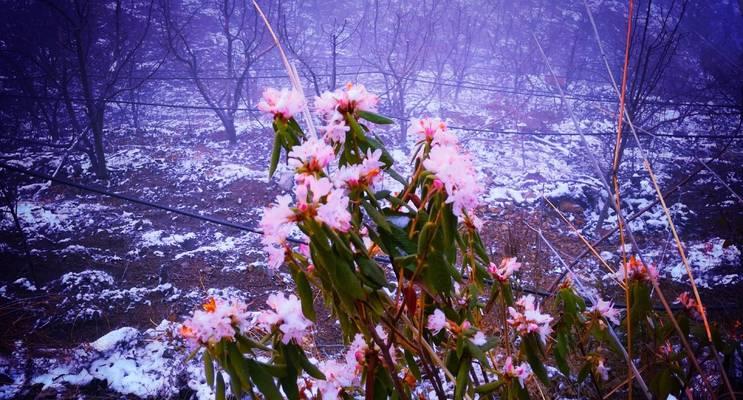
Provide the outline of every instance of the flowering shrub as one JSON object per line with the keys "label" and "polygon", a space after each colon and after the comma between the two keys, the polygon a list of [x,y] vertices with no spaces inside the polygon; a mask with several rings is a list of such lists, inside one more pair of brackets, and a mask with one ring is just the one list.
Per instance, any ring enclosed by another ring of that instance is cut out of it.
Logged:
{"label": "flowering shrub", "polygon": [[[394,172],[392,159],[371,129],[371,124],[389,124],[393,121],[375,113],[378,99],[361,85],[349,84],[342,89],[322,94],[314,103],[315,114],[322,122],[322,137],[308,137],[294,118],[304,106],[304,99],[295,91],[267,89],[259,107],[272,118],[275,137],[269,174],[275,171],[283,153],[294,172],[294,195],[281,195],[264,212],[260,225],[270,270],[286,265],[296,284],[296,295],[271,294],[265,311],[251,312],[238,300],[211,299],[182,324],[181,334],[202,351],[206,378],[215,388],[217,398],[224,398],[226,381],[235,396],[258,391],[267,399],[316,397],[330,399],[364,393],[367,398],[471,398],[497,393],[504,398],[529,398],[530,393],[545,391],[557,380],[569,381],[572,389],[600,397],[612,388],[603,386],[612,376],[608,361],[620,362],[624,324],[612,302],[599,299],[590,307],[569,283],[561,285],[552,302],[553,315],[531,294],[514,299],[512,281],[523,265],[514,257],[492,262],[479,234],[482,222],[475,214],[481,189],[471,160],[443,121],[429,118],[412,120],[411,131],[419,138],[414,150],[412,176],[405,178]],[[694,371],[679,350],[677,338],[666,320],[650,306],[650,282],[658,278],[653,268],[632,257],[617,279],[630,287],[631,321],[634,355],[638,349],[657,349],[658,355],[645,351],[639,353],[652,393],[660,398],[670,393],[679,394],[691,384]],[[318,293],[339,323],[347,349],[340,357],[313,364],[305,352],[315,318],[314,293]],[[680,315],[689,338],[705,345],[695,326],[694,303],[689,297],[679,296]],[[384,174],[399,182],[396,194],[380,186]]]}

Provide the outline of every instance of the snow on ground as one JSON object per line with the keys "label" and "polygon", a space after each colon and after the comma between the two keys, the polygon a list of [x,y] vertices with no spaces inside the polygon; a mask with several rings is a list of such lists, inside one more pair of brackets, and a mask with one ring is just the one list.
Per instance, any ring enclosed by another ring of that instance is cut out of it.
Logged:
{"label": "snow on ground", "polygon": [[[33,384],[42,384],[44,389],[71,385],[80,386],[88,384],[94,379],[104,380],[110,389],[118,393],[135,395],[141,397],[165,397],[177,395],[180,390],[180,384],[184,379],[198,388],[200,382],[205,382],[201,368],[191,367],[191,364],[201,364],[194,360],[187,362],[188,368],[184,368],[184,362],[188,357],[188,353],[181,343],[172,339],[174,324],[164,320],[156,327],[141,332],[135,328],[123,327],[109,333],[89,344],[84,344],[68,352],[65,357],[38,358],[33,360],[35,375],[26,378]],[[196,392],[207,396],[202,398],[209,398],[214,395],[203,387]]]}
{"label": "snow on ground", "polygon": [[59,293],[64,296],[55,306],[56,311],[51,315],[44,316],[37,321],[37,326],[43,326],[52,322],[61,322],[74,323],[103,317],[111,310],[121,310],[125,312],[140,304],[149,305],[154,297],[161,298],[166,302],[176,301],[181,296],[181,291],[170,283],[164,283],[150,287],[136,287],[122,288],[113,276],[100,270],[85,270],[81,272],[72,272],[64,274],[60,279],[56,280],[41,288],[43,292]]}
{"label": "snow on ground", "polygon": [[[743,265],[741,261],[741,251],[736,245],[726,243],[723,238],[714,238],[704,241],[695,241],[686,243],[687,258],[698,286],[709,288],[725,286],[739,282],[743,279]],[[673,279],[680,282],[688,282],[689,280],[685,266],[680,259],[674,259],[667,268],[662,271]],[[723,268],[731,266],[734,268]]]}

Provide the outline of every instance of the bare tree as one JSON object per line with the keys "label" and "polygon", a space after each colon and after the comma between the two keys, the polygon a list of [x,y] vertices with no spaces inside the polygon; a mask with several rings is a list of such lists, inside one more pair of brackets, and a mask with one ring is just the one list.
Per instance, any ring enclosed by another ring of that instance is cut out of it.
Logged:
{"label": "bare tree", "polygon": [[[335,90],[338,85],[338,63],[341,53],[356,36],[361,24],[360,17],[356,23],[352,23],[347,15],[342,17],[326,14],[332,14],[334,10],[304,10],[302,2],[285,2],[280,5],[279,12],[279,34],[283,44],[286,48],[299,62],[299,70],[302,75],[311,82],[314,91],[318,95],[325,90]],[[306,29],[307,24],[315,24],[320,26],[319,32]],[[319,11],[329,22],[322,20],[318,21],[318,15],[312,15]]]}
{"label": "bare tree", "polygon": [[[369,14],[366,19],[369,26],[366,30],[371,37],[366,40],[364,52],[361,57],[384,77],[384,82],[390,110],[393,115],[402,118],[408,118],[415,109],[409,103],[410,91],[419,72],[425,67],[430,54],[433,35],[443,2],[436,0],[421,1],[414,4],[397,0],[372,0]],[[405,145],[407,137],[407,122],[400,123],[399,143]]]}
{"label": "bare tree", "polygon": [[[634,125],[643,131],[651,132],[667,124],[678,124],[698,110],[691,107],[678,107],[675,111],[675,116],[671,118],[661,118],[667,105],[655,100],[660,97],[670,98],[680,90],[669,90],[674,84],[673,80],[667,79],[668,72],[676,55],[681,35],[680,27],[687,10],[688,0],[674,0],[666,5],[650,0],[639,3],[632,17],[628,79],[625,100],[626,110]],[[600,229],[608,213],[610,203],[614,195],[609,193],[601,209],[597,229]],[[622,137],[620,145],[617,166],[621,165],[625,150],[632,139],[632,135],[627,134]],[[618,54],[623,54],[623,40],[618,38],[618,45],[612,46]],[[629,133],[629,126],[624,130]],[[615,171],[608,171],[609,176]],[[622,76],[619,72],[614,76]],[[623,32],[620,36],[625,37]]]}
{"label": "bare tree", "polygon": [[9,214],[15,228],[19,235],[26,261],[26,266],[31,277],[34,278],[34,271],[30,248],[28,242],[26,235],[22,226],[18,211],[18,205],[19,201],[18,192],[18,186],[16,181],[5,170],[0,175],[0,216],[6,213]]}
{"label": "bare tree", "polygon": [[[136,63],[137,69],[142,75],[133,82],[127,75],[132,65],[144,49],[146,41],[150,34],[153,18],[153,0],[115,0],[112,5],[92,0],[42,0],[44,4],[58,16],[62,47],[73,76],[65,76],[63,82],[70,78],[72,84],[64,86],[64,91],[80,93],[84,116],[88,130],[92,135],[92,149],[89,153],[94,172],[98,178],[105,179],[109,173],[106,166],[104,136],[107,104],[119,96],[138,87],[148,80],[158,69],[162,62],[148,63]],[[71,103],[74,96],[66,96]]]}
{"label": "bare tree", "polygon": [[[237,133],[235,127],[235,115],[242,99],[251,67],[272,48],[273,44],[269,39],[265,27],[249,0],[219,0],[191,5],[170,0],[162,0],[163,25],[166,35],[167,45],[175,60],[185,67],[187,72],[204,100],[222,122],[228,140],[232,144],[237,143]],[[215,71],[225,71],[224,79],[206,82],[205,78],[209,75],[213,75]],[[268,12],[273,9],[269,4],[261,7]]]}

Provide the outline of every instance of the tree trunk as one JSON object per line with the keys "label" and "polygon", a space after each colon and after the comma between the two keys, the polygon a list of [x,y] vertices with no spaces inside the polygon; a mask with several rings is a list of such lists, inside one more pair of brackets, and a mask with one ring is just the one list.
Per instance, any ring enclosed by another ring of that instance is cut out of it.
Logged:
{"label": "tree trunk", "polygon": [[104,109],[96,109],[93,115],[91,117],[91,130],[93,134],[94,142],[94,152],[98,161],[94,166],[94,170],[97,178],[102,179],[107,179],[108,173],[106,165],[105,154],[103,139],[103,129]]}
{"label": "tree trunk", "polygon": [[222,121],[225,128],[225,134],[231,145],[235,145],[237,143],[236,130],[234,122],[234,118],[228,117],[230,116],[226,116],[221,118]]}

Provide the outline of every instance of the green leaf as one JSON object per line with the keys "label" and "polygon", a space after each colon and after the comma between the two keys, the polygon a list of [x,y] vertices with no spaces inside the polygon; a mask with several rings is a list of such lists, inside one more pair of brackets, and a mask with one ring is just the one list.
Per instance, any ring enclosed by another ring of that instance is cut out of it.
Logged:
{"label": "green leaf", "polygon": [[234,394],[237,396],[241,393],[241,387],[243,386],[247,389],[249,389],[248,381],[249,377],[249,372],[247,367],[246,360],[242,353],[240,353],[235,343],[228,343],[228,351],[229,365],[233,368],[228,368],[227,370],[230,375],[231,380],[231,384],[230,386]]}
{"label": "green leaf", "polygon": [[299,392],[297,386],[297,382],[298,374],[293,370],[287,372],[286,376],[278,378],[284,393],[289,400],[299,400]]}
{"label": "green leaf", "polygon": [[427,222],[423,227],[419,233],[418,240],[418,246],[417,246],[420,251],[423,251],[423,249],[427,249],[430,245],[436,230],[438,226],[433,222]]}
{"label": "green leaf", "polygon": [[386,171],[389,175],[391,177],[403,185],[407,185],[407,180],[403,177],[397,172],[393,169],[391,168]]}
{"label": "green leaf", "polygon": [[413,354],[409,351],[408,350],[404,350],[404,356],[406,360],[408,367],[408,368],[412,374],[417,380],[421,380],[421,375],[420,370],[416,362],[415,361]]}
{"label": "green leaf", "polygon": [[633,332],[638,332],[635,328],[638,324],[645,320],[646,317],[652,309],[649,287],[641,282],[633,282],[630,286],[631,295],[632,297],[631,302],[632,306],[631,313],[631,321],[633,329]]}
{"label": "green leaf", "polygon": [[269,171],[269,178],[271,178],[277,168],[281,153],[281,146],[280,141],[277,135],[274,140],[273,148],[271,154],[270,166]]}
{"label": "green leaf", "polygon": [[206,381],[210,388],[213,388],[214,384],[214,369],[213,362],[210,355],[208,351],[205,351],[203,357],[204,369]]}
{"label": "green leaf", "polygon": [[216,385],[215,396],[216,400],[225,400],[225,383],[221,372],[218,372],[216,378]]}
{"label": "green leaf", "polygon": [[337,289],[341,292],[354,299],[364,299],[365,293],[362,289],[359,279],[352,270],[352,266],[338,258],[336,258],[336,274],[332,278],[336,280]]}
{"label": "green leaf", "polygon": [[301,349],[298,345],[294,344],[289,344],[285,346],[286,354],[288,359],[287,361],[291,362],[294,366],[299,367],[306,371],[311,377],[318,379],[325,380],[326,378],[324,374],[314,365],[312,364],[306,356],[303,349]]}
{"label": "green leaf", "polygon": [[657,399],[665,399],[669,397],[669,394],[679,394],[677,392],[680,386],[675,378],[671,369],[666,367],[667,368],[661,368],[656,376],[650,381],[650,388]]}
{"label": "green leaf", "polygon": [[480,385],[475,388],[475,392],[479,394],[484,395],[491,393],[496,390],[505,383],[505,380],[499,380],[501,379]]}
{"label": "green leaf", "polygon": [[557,336],[557,341],[554,352],[555,358],[558,368],[563,374],[567,375],[571,374],[567,360],[568,356],[568,339],[564,332],[560,332]]}
{"label": "green leaf", "polygon": [[268,372],[266,368],[257,362],[248,358],[247,363],[251,378],[254,383],[267,400],[280,400],[283,398],[275,384],[273,376]]}
{"label": "green leaf", "polygon": [[301,270],[294,274],[294,280],[296,284],[298,293],[301,301],[302,311],[305,317],[314,322],[316,321],[316,315],[313,303],[313,293],[305,273]]}
{"label": "green leaf", "polygon": [[522,349],[526,352],[527,360],[533,371],[537,376],[545,385],[549,385],[549,381],[546,369],[542,361],[539,356],[541,350],[538,337],[534,333],[523,336]]}
{"label": "green leaf", "polygon": [[362,276],[368,280],[371,285],[373,289],[378,289],[386,285],[387,283],[386,277],[383,271],[376,262],[366,258],[358,258],[357,263],[361,272]]}
{"label": "green leaf", "polygon": [[450,293],[453,288],[452,279],[448,263],[442,253],[435,251],[429,254],[427,261],[427,265],[423,273],[424,279],[429,286],[436,291],[446,294]]}
{"label": "green leaf", "polygon": [[377,225],[379,227],[383,229],[388,232],[392,231],[389,223],[383,215],[372,205],[365,201],[363,201],[362,204],[367,213]]}
{"label": "green leaf", "polygon": [[231,368],[226,368],[225,370],[230,377],[230,389],[233,395],[237,398],[241,398],[242,394],[242,390],[243,386],[249,389],[249,383],[247,374],[241,379],[239,375]]}
{"label": "green leaf", "polygon": [[359,111],[359,117],[376,124],[394,124],[394,121],[388,118],[372,112],[364,111]]}
{"label": "green leaf", "polygon": [[470,361],[469,357],[465,357],[460,364],[459,369],[457,373],[456,380],[456,384],[454,398],[455,400],[459,400],[463,399],[464,394],[466,390],[468,381],[468,375],[471,361]]}
{"label": "green leaf", "polygon": [[374,197],[378,200],[386,199],[390,198],[391,192],[388,190],[381,190],[374,193]]}

